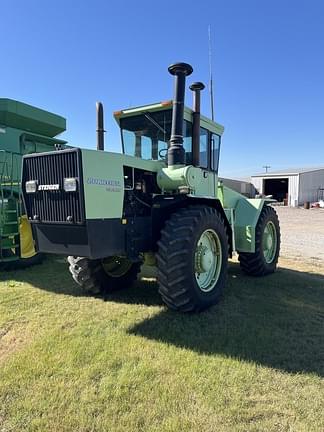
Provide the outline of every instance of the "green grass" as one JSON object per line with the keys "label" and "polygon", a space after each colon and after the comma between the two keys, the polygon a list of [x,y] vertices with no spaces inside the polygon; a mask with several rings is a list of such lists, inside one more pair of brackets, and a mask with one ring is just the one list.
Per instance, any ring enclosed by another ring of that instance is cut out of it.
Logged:
{"label": "green grass", "polygon": [[323,269],[282,260],[280,270],[270,277],[258,279],[243,276],[236,263],[231,263],[227,286],[222,301],[206,312],[196,315],[183,315],[169,311],[161,304],[155,283],[139,282],[136,287],[115,294],[106,299],[82,296],[70,278],[63,260],[51,260],[32,269],[2,274],[0,285],[0,432],[51,431],[178,431],[324,431],[324,282]]}

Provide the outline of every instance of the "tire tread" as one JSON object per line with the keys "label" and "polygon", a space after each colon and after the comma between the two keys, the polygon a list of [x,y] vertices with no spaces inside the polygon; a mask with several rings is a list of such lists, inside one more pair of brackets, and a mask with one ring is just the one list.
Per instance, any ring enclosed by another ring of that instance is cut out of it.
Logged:
{"label": "tire tread", "polygon": [[[220,214],[213,208],[200,206],[192,206],[182,209],[171,215],[170,219],[166,222],[164,227],[161,231],[161,237],[158,243],[158,251],[157,256],[159,292],[166,305],[172,309],[183,312],[197,312],[204,309],[210,305],[205,302],[198,302],[189,286],[190,283],[188,275],[189,271],[186,271],[188,256],[192,247],[192,238],[195,231],[199,225],[206,217],[215,218],[223,225],[225,234],[226,235],[224,222]],[[216,303],[216,299],[214,298],[212,303]]]}
{"label": "tire tread", "polygon": [[[280,229],[279,222],[277,214],[273,208],[269,205],[265,205],[262,210],[256,229],[255,238],[255,253],[245,253],[243,252],[239,253],[239,258],[240,266],[243,272],[249,275],[254,276],[264,276],[270,274],[274,272],[276,268],[278,260],[280,247]],[[270,264],[265,263],[263,256],[262,246],[262,242],[263,230],[264,225],[268,220],[272,220],[277,228],[277,252],[275,257],[272,263]]]}

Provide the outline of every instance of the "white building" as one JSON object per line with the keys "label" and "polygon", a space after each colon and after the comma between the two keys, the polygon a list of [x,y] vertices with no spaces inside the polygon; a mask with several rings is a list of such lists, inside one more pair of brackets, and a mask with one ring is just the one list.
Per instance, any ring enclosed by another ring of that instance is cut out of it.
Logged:
{"label": "white building", "polygon": [[252,183],[260,194],[274,196],[272,197],[280,202],[284,201],[290,206],[296,206],[303,205],[306,201],[313,202],[323,198],[324,192],[324,167],[320,167],[318,168],[312,168],[290,169],[273,172],[269,172],[253,175],[251,178]]}

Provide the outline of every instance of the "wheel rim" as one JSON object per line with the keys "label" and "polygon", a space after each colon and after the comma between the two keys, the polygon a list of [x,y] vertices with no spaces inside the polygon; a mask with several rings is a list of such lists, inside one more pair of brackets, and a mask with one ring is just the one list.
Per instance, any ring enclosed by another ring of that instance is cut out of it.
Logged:
{"label": "wheel rim", "polygon": [[121,257],[109,257],[102,260],[102,266],[106,274],[109,276],[118,278],[124,276],[130,269],[132,265],[132,262],[125,258]]}
{"label": "wheel rim", "polygon": [[276,255],[277,247],[277,233],[276,228],[273,222],[269,220],[265,227],[263,235],[262,243],[263,247],[263,254],[266,262],[269,264],[273,261]]}
{"label": "wheel rim", "polygon": [[195,275],[198,286],[202,292],[208,292],[213,290],[218,280],[221,271],[222,261],[222,249],[219,237],[215,231],[211,229],[208,229],[203,232],[197,243],[195,254]]}

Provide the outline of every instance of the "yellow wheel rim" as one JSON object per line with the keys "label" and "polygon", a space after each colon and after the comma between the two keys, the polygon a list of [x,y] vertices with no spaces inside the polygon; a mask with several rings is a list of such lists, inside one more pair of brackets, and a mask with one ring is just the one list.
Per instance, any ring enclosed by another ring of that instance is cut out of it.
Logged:
{"label": "yellow wheel rim", "polygon": [[24,215],[20,217],[19,234],[20,232],[20,243],[21,255],[20,253],[21,258],[30,258],[36,255],[32,233],[31,226],[28,220],[26,215]]}

